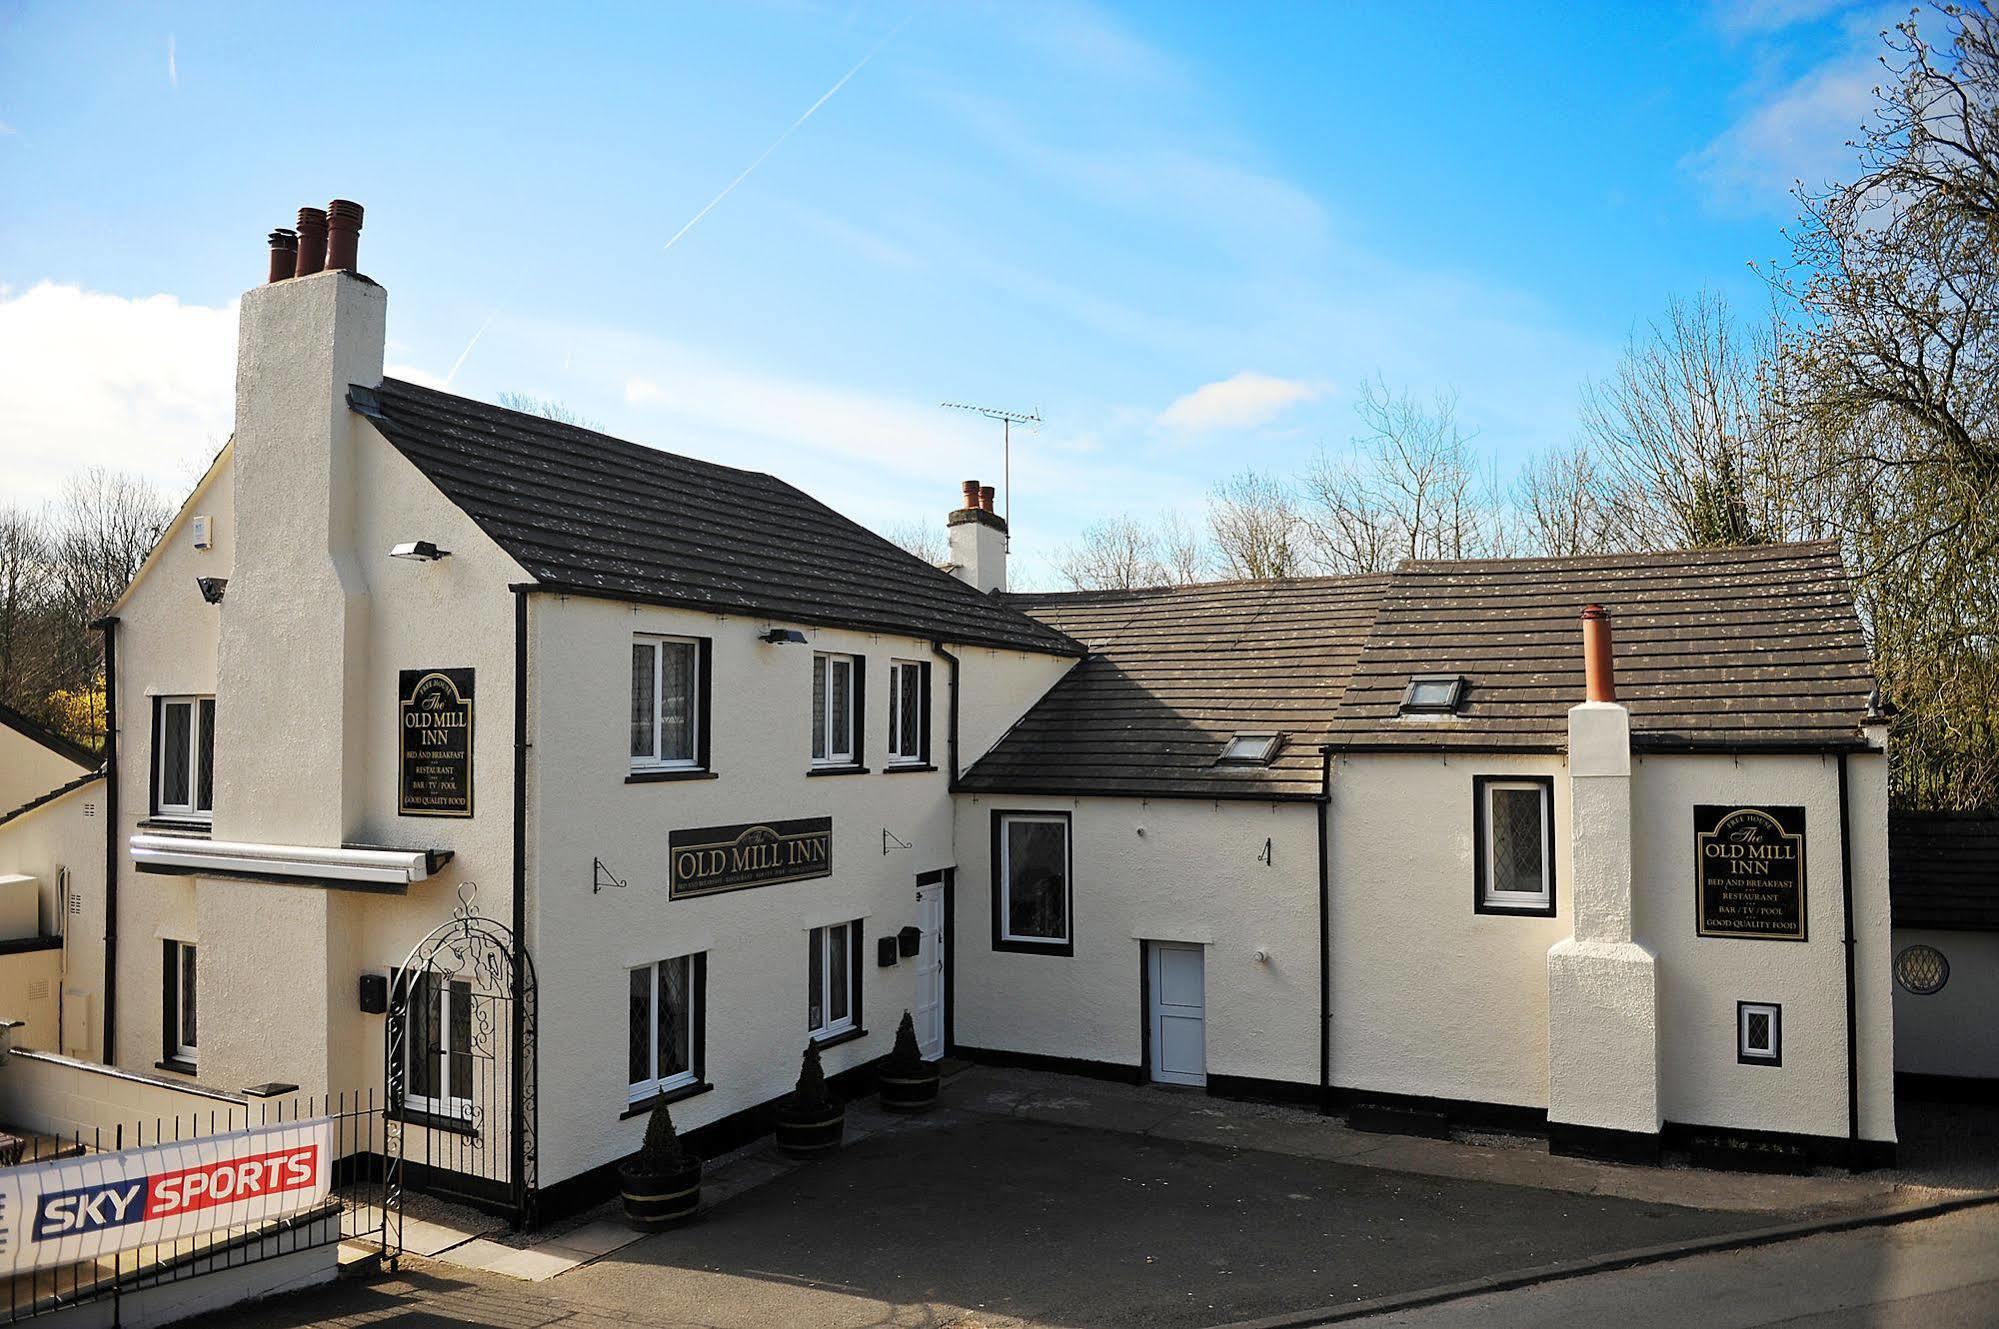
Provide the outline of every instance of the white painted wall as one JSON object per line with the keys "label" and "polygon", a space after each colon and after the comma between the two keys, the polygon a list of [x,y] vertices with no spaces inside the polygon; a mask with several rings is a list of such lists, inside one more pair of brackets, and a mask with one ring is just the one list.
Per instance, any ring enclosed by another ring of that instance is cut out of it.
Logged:
{"label": "white painted wall", "polygon": [[87,768],[54,751],[5,724],[0,722],[0,815],[15,809],[84,774]]}
{"label": "white painted wall", "polygon": [[[961,773],[992,748],[1049,689],[1078,662],[1076,658],[978,647],[951,648],[961,661],[959,768]],[[938,765],[944,765],[944,753],[939,749]],[[941,662],[936,673],[946,668]]]}
{"label": "white painted wall", "polygon": [[[1385,754],[1337,757],[1332,779],[1331,872],[1332,1081],[1335,1087],[1540,1108],[1548,1107],[1548,950],[1571,931],[1573,875],[1569,849],[1568,783],[1560,757],[1470,754],[1446,756]],[[1556,917],[1482,915],[1474,911],[1473,779],[1476,775],[1554,775]]]}
{"label": "white painted wall", "polygon": [[[1139,1067],[1145,1015],[1141,1002],[1142,940],[1179,941],[1205,947],[1207,1073],[1318,1085],[1317,812],[1311,804],[1176,799],[1058,798],[1013,795],[959,796],[956,803],[958,874],[955,1037],[963,1045]],[[999,811],[1068,811],[1072,830],[1074,955],[1043,955],[993,950],[992,813]],[[1268,838],[1273,862],[1258,860]],[[1258,948],[1268,950],[1268,964],[1253,959]]]}
{"label": "white painted wall", "polygon": [[1909,945],[1926,944],[1941,952],[1949,964],[1949,976],[1943,990],[1927,996],[1913,994],[1896,985],[1893,994],[1895,1038],[1895,1068],[1898,1072],[1949,1077],[1999,1079],[1999,987],[1999,933],[1896,927],[1893,931],[1893,950],[1896,954]]}
{"label": "white painted wall", "polygon": [[[62,935],[62,1032],[58,1038],[37,1043],[77,1057],[96,1058],[100,1031],[98,1019],[102,969],[102,919],[104,864],[104,784],[95,781],[0,825],[0,876],[16,873],[37,878],[41,930]],[[60,884],[66,871],[78,914],[64,915]]]}
{"label": "white painted wall", "polygon": [[[1660,1001],[1661,1103],[1666,1120],[1679,1123],[1845,1137],[1847,1124],[1844,960],[1837,758],[1830,756],[1644,756],[1634,759],[1635,856],[1638,938],[1657,954]],[[1694,805],[1698,804],[1789,805],[1805,807],[1808,943],[1696,936]],[[1885,757],[1867,753],[1850,758],[1857,992],[1863,1139],[1893,1140],[1893,1059],[1887,890]],[[1736,1002],[1769,1001],[1782,1004],[1782,1067],[1737,1064]]]}

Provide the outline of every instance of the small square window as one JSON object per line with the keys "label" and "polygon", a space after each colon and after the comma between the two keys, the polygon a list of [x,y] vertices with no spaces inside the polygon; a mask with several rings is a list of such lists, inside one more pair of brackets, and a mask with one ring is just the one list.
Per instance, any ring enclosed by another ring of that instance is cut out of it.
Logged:
{"label": "small square window", "polygon": [[1781,1005],[1769,1003],[1738,1002],[1738,1061],[1744,1064],[1781,1066]]}
{"label": "small square window", "polygon": [[1245,732],[1234,735],[1225,746],[1217,764],[1234,765],[1267,765],[1274,756],[1280,744],[1281,735],[1273,732]]}
{"label": "small square window", "polygon": [[1553,846],[1553,780],[1548,777],[1474,776],[1474,843],[1475,912],[1504,913],[1551,917],[1556,913]]}
{"label": "small square window", "polygon": [[1455,712],[1461,701],[1465,681],[1460,675],[1417,675],[1412,677],[1406,689],[1399,708],[1401,713],[1446,714]]}

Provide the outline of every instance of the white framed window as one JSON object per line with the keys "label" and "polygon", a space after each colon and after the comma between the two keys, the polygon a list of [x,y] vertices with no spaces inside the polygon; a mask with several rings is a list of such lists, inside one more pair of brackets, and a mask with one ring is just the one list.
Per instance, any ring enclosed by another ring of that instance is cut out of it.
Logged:
{"label": "white framed window", "polygon": [[209,696],[158,697],[155,703],[153,813],[207,821],[213,815],[215,698]]}
{"label": "white framed window", "polygon": [[638,1104],[657,1094],[699,1084],[703,1073],[703,1004],[706,954],[680,956],[632,968],[628,972],[628,1102]]}
{"label": "white framed window", "polygon": [[897,660],[890,665],[888,708],[888,759],[891,764],[925,764],[929,761],[928,720],[928,686],[929,668],[927,663]]}
{"label": "white framed window", "polygon": [[826,1039],[859,1028],[861,985],[861,922],[857,920],[808,930],[808,1033],[815,1039]]}
{"label": "white framed window", "polygon": [[427,971],[408,975],[410,986],[405,1011],[408,1024],[404,1040],[406,1071],[402,1107],[409,1110],[446,1118],[471,1119],[475,1069],[471,982]]}
{"label": "white framed window", "polygon": [[642,634],[633,635],[630,723],[630,753],[633,770],[696,770],[705,766],[705,697],[704,642],[698,639]]}
{"label": "white framed window", "polygon": [[1556,912],[1553,846],[1553,777],[1516,777],[1474,776],[1475,876],[1475,908],[1478,912],[1550,916]]}
{"label": "white framed window", "polygon": [[1781,1066],[1781,1006],[1773,1003],[1751,1002],[1738,1002],[1737,1030],[1738,1034],[1738,1062],[1745,1064]]}
{"label": "white framed window", "polygon": [[859,694],[861,683],[861,665],[856,656],[820,653],[813,657],[812,758],[815,765],[836,766],[858,764],[856,737],[858,733]]}
{"label": "white framed window", "polygon": [[175,940],[163,940],[163,1060],[193,1065],[197,1060],[197,947],[195,943]]}
{"label": "white framed window", "polygon": [[1072,954],[1070,819],[1067,813],[994,812],[994,948]]}

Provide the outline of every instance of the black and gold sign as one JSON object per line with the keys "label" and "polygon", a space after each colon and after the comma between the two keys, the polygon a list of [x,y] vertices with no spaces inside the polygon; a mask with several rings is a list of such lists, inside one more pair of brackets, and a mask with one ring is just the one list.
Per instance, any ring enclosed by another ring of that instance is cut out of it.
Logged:
{"label": "black and gold sign", "polygon": [[1702,805],[1695,808],[1697,863],[1697,931],[1700,936],[1806,941],[1807,935],[1805,876],[1805,810],[1801,807],[1731,807]]}
{"label": "black and gold sign", "polygon": [[398,810],[401,815],[425,817],[471,817],[473,813],[473,771],[474,669],[404,670],[399,673],[399,716],[400,748]]}
{"label": "black and gold sign", "polygon": [[669,835],[669,898],[687,898],[776,883],[827,876],[831,873],[832,823],[830,816],[677,831]]}

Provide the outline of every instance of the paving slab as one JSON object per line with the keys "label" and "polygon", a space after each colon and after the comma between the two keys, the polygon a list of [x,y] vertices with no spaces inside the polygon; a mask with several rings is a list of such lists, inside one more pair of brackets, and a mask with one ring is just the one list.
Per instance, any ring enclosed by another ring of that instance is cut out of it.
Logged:
{"label": "paving slab", "polygon": [[543,1281],[578,1267],[591,1257],[580,1252],[572,1253],[551,1247],[530,1247],[526,1248],[506,1248],[507,1253],[490,1259],[478,1266],[489,1272],[533,1282]]}
{"label": "paving slab", "polygon": [[475,1239],[479,1234],[450,1226],[414,1218],[404,1218],[401,1228],[402,1247],[405,1252],[427,1258],[432,1258]]}

